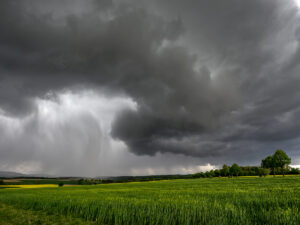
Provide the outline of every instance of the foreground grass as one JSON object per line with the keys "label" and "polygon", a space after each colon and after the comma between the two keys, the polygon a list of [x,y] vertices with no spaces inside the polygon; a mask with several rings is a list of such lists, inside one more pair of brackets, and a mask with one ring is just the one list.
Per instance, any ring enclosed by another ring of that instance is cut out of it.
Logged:
{"label": "foreground grass", "polygon": [[73,186],[60,188],[20,189],[0,189],[0,203],[24,210],[38,210],[50,214],[78,218],[88,221],[93,221],[98,224],[197,224],[244,224],[300,224],[300,176],[290,176],[286,177],[254,178],[217,178],[211,179],[177,180],[138,183],[114,184],[87,186]]}
{"label": "foreground grass", "polygon": [[72,218],[59,215],[49,215],[45,212],[26,210],[3,204],[0,204],[0,219],[1,217],[0,224],[3,225],[42,225],[40,224],[47,225],[63,225],[61,224],[70,225],[91,225],[96,223],[94,223],[87,222],[77,218]]}

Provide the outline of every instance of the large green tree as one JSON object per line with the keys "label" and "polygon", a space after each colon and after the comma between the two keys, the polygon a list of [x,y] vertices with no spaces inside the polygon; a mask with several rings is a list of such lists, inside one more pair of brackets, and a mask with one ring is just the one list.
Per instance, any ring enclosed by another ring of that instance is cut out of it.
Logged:
{"label": "large green tree", "polygon": [[275,174],[275,166],[276,168],[274,161],[273,156],[270,156],[266,157],[266,158],[262,160],[261,167],[266,168],[272,169],[271,170],[274,176]]}
{"label": "large green tree", "polygon": [[229,174],[229,166],[225,164],[224,164],[221,170],[221,175],[224,176],[228,176]]}
{"label": "large green tree", "polygon": [[230,168],[229,170],[232,177],[233,176],[238,176],[240,174],[241,170],[241,169],[237,164],[233,164]]}
{"label": "large green tree", "polygon": [[262,160],[261,166],[264,168],[268,168],[272,170],[273,175],[277,174],[276,173],[276,168],[280,168],[282,174],[284,177],[284,172],[286,168],[291,162],[291,158],[289,158],[287,154],[282,149],[278,149],[272,156],[269,156]]}
{"label": "large green tree", "polygon": [[285,151],[281,150],[283,149],[279,149],[274,153],[273,157],[273,161],[276,167],[281,169],[282,174],[284,177],[284,172],[286,167],[291,163],[291,158],[289,157],[288,156]]}

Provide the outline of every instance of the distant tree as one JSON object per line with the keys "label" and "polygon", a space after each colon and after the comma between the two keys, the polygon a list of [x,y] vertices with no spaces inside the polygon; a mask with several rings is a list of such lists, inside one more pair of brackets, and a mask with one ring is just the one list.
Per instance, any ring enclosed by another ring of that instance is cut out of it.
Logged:
{"label": "distant tree", "polygon": [[78,185],[82,185],[84,183],[84,179],[80,179],[76,182],[78,182]]}
{"label": "distant tree", "polygon": [[0,185],[3,185],[4,183],[4,181],[0,179]]}
{"label": "distant tree", "polygon": [[263,168],[267,168],[271,169],[272,172],[275,177],[275,168],[276,166],[274,161],[273,156],[269,156],[267,157],[266,158],[262,160],[261,167]]}
{"label": "distant tree", "polygon": [[290,168],[292,169],[288,172],[291,174],[300,174],[300,170],[297,168]]}
{"label": "distant tree", "polygon": [[237,165],[239,164],[233,164],[230,168],[229,170],[232,177],[233,176],[238,176],[240,174],[241,170],[241,168]]}
{"label": "distant tree", "polygon": [[283,150],[279,149],[274,153],[273,158],[273,160],[275,167],[282,169],[281,170],[282,175],[284,176],[284,172],[286,167],[291,163],[291,158],[289,158],[287,154]]}
{"label": "distant tree", "polygon": [[201,176],[201,174],[200,173],[196,173],[191,176],[194,178],[200,178]]}
{"label": "distant tree", "polygon": [[209,171],[210,177],[215,177],[216,175],[215,176],[215,171],[213,170],[211,170]]}
{"label": "distant tree", "polygon": [[224,164],[221,170],[221,175],[224,176],[228,176],[229,174],[229,166],[228,166],[225,164]]}
{"label": "distant tree", "polygon": [[205,173],[205,177],[210,178],[214,177],[214,171],[212,170],[210,171],[206,171]]}
{"label": "distant tree", "polygon": [[261,177],[264,176],[265,177],[270,174],[270,169],[268,168],[258,168],[258,172],[257,170],[259,176]]}
{"label": "distant tree", "polygon": [[258,175],[258,171],[259,167],[255,166],[243,166],[242,168],[241,166],[241,171],[240,175],[243,176],[253,176]]}
{"label": "distant tree", "polygon": [[63,187],[64,185],[65,184],[61,182],[57,185],[60,187]]}
{"label": "distant tree", "polygon": [[201,178],[205,178],[206,177],[205,173],[201,172],[199,174]]}
{"label": "distant tree", "polygon": [[221,175],[221,170],[217,169],[214,171],[216,177],[220,177]]}

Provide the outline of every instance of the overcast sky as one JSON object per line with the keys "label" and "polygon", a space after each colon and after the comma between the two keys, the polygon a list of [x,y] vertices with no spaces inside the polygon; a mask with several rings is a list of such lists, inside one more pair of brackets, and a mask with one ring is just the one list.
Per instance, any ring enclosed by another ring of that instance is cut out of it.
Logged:
{"label": "overcast sky", "polygon": [[0,170],[68,176],[95,176],[191,173],[214,168],[224,164],[259,165],[262,159],[280,148],[285,150],[292,159],[292,164],[300,165],[300,0],[188,0],[51,0],[0,0]]}

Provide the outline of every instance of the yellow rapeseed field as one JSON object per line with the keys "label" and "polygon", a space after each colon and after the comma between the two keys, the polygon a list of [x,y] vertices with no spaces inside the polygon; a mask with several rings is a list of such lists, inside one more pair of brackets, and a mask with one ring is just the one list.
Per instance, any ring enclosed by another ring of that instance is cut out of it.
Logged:
{"label": "yellow rapeseed field", "polygon": [[54,184],[35,184],[33,185],[1,185],[0,187],[15,188],[45,188],[54,187],[58,187],[58,185]]}

